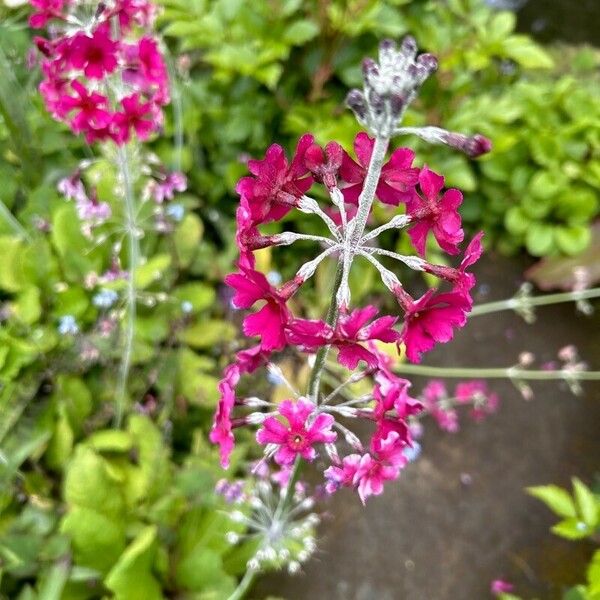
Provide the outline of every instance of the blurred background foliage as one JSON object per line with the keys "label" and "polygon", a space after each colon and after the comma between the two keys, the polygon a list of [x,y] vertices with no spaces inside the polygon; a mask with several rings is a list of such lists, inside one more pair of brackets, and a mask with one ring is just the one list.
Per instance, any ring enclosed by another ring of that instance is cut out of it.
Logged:
{"label": "blurred background foliage", "polygon": [[[333,139],[350,149],[358,126],[342,103],[349,87],[359,85],[361,58],[375,53],[378,39],[412,33],[422,49],[440,56],[440,69],[406,116],[406,123],[438,125],[467,133],[482,132],[494,141],[494,152],[474,163],[444,147],[431,148],[412,139],[398,140],[417,149],[419,163],[429,163],[465,192],[465,220],[469,230],[484,228],[489,245],[508,253],[526,252],[534,256],[576,255],[588,247],[591,222],[599,212],[600,164],[600,106],[597,100],[599,55],[589,48],[543,47],[516,31],[514,14],[490,9],[482,0],[254,0],[164,0],[159,26],[170,52],[174,86],[172,107],[164,134],[151,147],[167,166],[187,172],[190,186],[178,199],[187,212],[171,236],[148,232],[142,243],[147,261],[136,275],[141,298],[129,395],[131,410],[124,431],[111,430],[115,366],[121,353],[119,331],[107,336],[98,331],[103,314],[85,277],[111,268],[111,248],[92,245],[81,233],[73,206],[59,197],[55,185],[92,151],[47,115],[35,90],[39,79],[30,51],[32,37],[26,25],[27,8],[0,6],[0,201],[0,349],[0,597],[32,599],[116,597],[129,600],[171,597],[209,600],[227,597],[244,566],[247,547],[232,548],[223,541],[223,530],[232,527],[212,490],[221,473],[205,440],[216,398],[217,374],[238,344],[226,293],[220,283],[235,259],[233,214],[236,206],[234,188],[249,156],[260,156],[274,140],[291,150],[300,134],[311,130],[322,144]],[[96,162],[89,175],[117,216],[121,214],[108,155]],[[323,266],[303,310],[310,316],[319,316],[330,275]],[[354,272],[353,294],[357,299],[379,291],[370,270]],[[291,275],[300,261],[282,248],[276,265],[284,277]],[[61,335],[59,324],[67,316],[76,318],[78,333]],[[284,227],[303,231],[305,216],[289,216]],[[406,243],[390,234],[389,247]],[[237,454],[238,465],[245,453],[243,444]],[[259,257],[269,267],[270,252]]]}

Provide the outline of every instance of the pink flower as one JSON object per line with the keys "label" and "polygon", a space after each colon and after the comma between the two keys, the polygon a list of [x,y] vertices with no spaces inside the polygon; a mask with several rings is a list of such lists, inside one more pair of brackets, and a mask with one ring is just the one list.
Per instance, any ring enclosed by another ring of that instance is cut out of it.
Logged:
{"label": "pink flower", "polygon": [[461,192],[455,189],[448,189],[439,200],[439,194],[444,184],[444,178],[424,166],[419,175],[419,186],[424,195],[424,199],[415,193],[407,203],[407,213],[416,223],[409,228],[408,232],[414,247],[421,256],[425,256],[425,249],[428,233],[431,231],[442,249],[448,253],[453,255],[459,252],[457,245],[464,239],[464,233],[461,227],[461,219],[457,210],[463,199]]}
{"label": "pink flower", "polygon": [[83,70],[86,77],[93,79],[103,79],[105,75],[113,72],[117,66],[117,52],[119,44],[110,38],[108,26],[100,26],[93,32],[91,37],[85,34],[81,33],[76,34],[70,43],[69,61],[72,67]]}
{"label": "pink flower", "polygon": [[375,377],[375,384],[373,392],[373,396],[376,402],[374,410],[375,419],[382,419],[390,411],[395,410],[398,418],[405,419],[409,416],[417,414],[421,412],[423,408],[422,403],[408,395],[408,391],[411,386],[410,381],[395,376],[385,372],[379,371]]}
{"label": "pink flower", "polygon": [[317,144],[312,144],[306,151],[304,157],[304,162],[306,166],[318,181],[322,182],[328,189],[334,188],[337,184],[337,174],[342,163],[344,152],[342,147],[337,142],[329,142],[324,150]]}
{"label": "pink flower", "polygon": [[230,456],[233,450],[235,442],[232,430],[231,414],[235,404],[235,389],[239,381],[240,375],[240,370],[237,364],[234,363],[226,368],[224,374],[224,378],[220,381],[218,386],[220,397],[217,407],[212,428],[209,437],[210,441],[220,447],[221,466],[228,469]]}
{"label": "pink flower", "polygon": [[455,391],[455,396],[458,402],[462,404],[472,404],[470,415],[474,420],[479,421],[483,419],[488,415],[496,411],[499,403],[498,395],[490,392],[485,381],[479,380],[472,380],[457,384]]}
{"label": "pink flower", "polygon": [[104,133],[111,122],[112,118],[111,113],[107,109],[108,99],[104,96],[95,92],[89,92],[79,81],[75,80],[70,84],[76,95],[75,97],[64,95],[59,99],[60,111],[64,114],[68,114],[72,111],[77,111],[77,113],[71,121],[71,127],[75,133],[85,132],[86,137],[94,137],[94,132]]}
{"label": "pink flower", "polygon": [[394,342],[399,340],[399,333],[392,328],[398,319],[389,315],[377,319],[366,325],[377,313],[377,309],[373,305],[360,309],[356,309],[350,313],[341,314],[334,329],[323,321],[316,321],[296,319],[290,323],[288,336],[291,343],[297,344],[305,351],[311,352],[324,345],[334,345],[338,350],[338,362],[353,371],[361,360],[365,361],[370,368],[376,367],[378,362],[377,355],[360,343],[372,340],[379,340],[385,342]]}
{"label": "pink flower", "polygon": [[340,487],[353,487],[354,483],[354,479],[360,463],[361,457],[358,453],[344,457],[341,465],[333,465],[329,467],[323,472],[326,479],[326,483],[325,488],[328,494],[332,494],[337,491]]}
{"label": "pink flower", "polygon": [[448,399],[446,387],[442,381],[438,380],[430,380],[423,390],[423,400],[426,411],[435,419],[438,425],[442,430],[454,433],[459,430],[458,416],[457,412],[448,405],[446,405]]}
{"label": "pink flower", "polygon": [[162,204],[166,200],[173,200],[175,192],[184,192],[187,188],[187,179],[184,173],[174,171],[169,173],[165,173],[160,180],[153,182],[151,189],[151,192],[154,199],[158,204]]}
{"label": "pink flower", "polygon": [[132,129],[140,140],[146,140],[155,128],[155,122],[152,118],[152,105],[150,102],[140,103],[140,99],[139,94],[135,93],[122,99],[121,104],[124,111],[115,113],[113,121],[114,135],[115,141],[119,144],[123,144],[129,142]]}
{"label": "pink flower", "polygon": [[152,97],[152,100],[158,104],[166,104],[169,100],[169,82],[167,69],[161,52],[156,41],[149,37],[144,37],[135,45],[125,45],[124,50],[127,66],[123,75],[124,81],[134,86],[140,91]]}
{"label": "pink flower", "polygon": [[492,595],[499,595],[504,593],[508,593],[512,592],[514,588],[513,584],[500,579],[496,579],[491,582],[490,588]]}
{"label": "pink flower", "polygon": [[401,469],[407,464],[407,459],[404,454],[405,443],[401,440],[397,432],[392,431],[383,439],[378,440],[372,449],[372,454],[368,453],[362,456],[354,475],[353,482],[357,487],[359,497],[364,505],[367,498],[373,495],[380,495],[383,491],[384,483],[398,478]]}
{"label": "pink flower", "polygon": [[307,176],[308,170],[304,163],[304,155],[307,149],[313,142],[313,135],[306,134],[300,138],[292,163],[288,164],[283,148],[276,144],[270,146],[263,160],[248,160],[248,167],[252,176],[244,177],[239,181],[236,190],[241,196],[242,205],[247,207],[255,224],[278,220],[284,217],[313,184],[313,177]]}
{"label": "pink flower", "polygon": [[[403,202],[407,202],[414,194],[414,187],[417,182],[419,169],[412,167],[414,152],[407,148],[399,148],[393,152],[389,160],[382,168],[380,179],[376,191],[376,197],[386,204],[397,206]],[[346,201],[357,205],[373,150],[374,142],[365,132],[359,132],[354,141],[354,149],[359,163],[355,162],[345,151],[340,170],[340,175],[344,183],[341,188]]]}
{"label": "pink flower", "polygon": [[471,309],[472,305],[472,299],[470,295],[470,291],[474,286],[476,282],[475,276],[471,273],[467,272],[467,268],[476,263],[479,259],[483,251],[483,247],[481,241],[484,234],[482,231],[475,235],[465,250],[464,256],[458,269],[458,276],[452,291],[462,293],[464,298],[469,302]]}
{"label": "pink flower", "polygon": [[151,26],[156,15],[156,6],[151,2],[147,0],[117,0],[115,11],[118,15],[120,27],[124,31],[129,31],[134,23],[145,28]]}
{"label": "pink flower", "polygon": [[271,286],[263,274],[250,268],[240,267],[240,273],[228,275],[225,279],[225,283],[234,289],[233,305],[237,308],[249,308],[259,300],[266,300],[265,305],[257,312],[246,317],[243,324],[244,333],[249,336],[261,336],[261,348],[268,351],[282,349],[286,343],[285,329],[290,317],[286,304],[290,296],[284,296]]}
{"label": "pink flower", "polygon": [[298,454],[306,460],[313,461],[317,454],[313,444],[322,443],[333,443],[338,435],[330,429],[335,421],[332,415],[322,413],[318,414],[309,420],[315,413],[317,407],[311,402],[300,399],[295,402],[288,400],[283,401],[279,407],[279,414],[287,420],[287,426],[275,417],[270,417],[265,420],[262,427],[257,433],[256,438],[258,443],[263,445],[273,444],[279,447],[275,455],[275,461],[281,465],[290,465]]}
{"label": "pink flower", "polygon": [[421,298],[403,306],[406,310],[404,324],[400,337],[406,348],[406,353],[409,360],[414,363],[420,362],[422,353],[429,351],[438,343],[446,343],[453,338],[455,328],[463,327],[466,322],[466,313],[472,307],[461,292],[451,292],[435,295],[435,289],[430,289]]}
{"label": "pink flower", "polygon": [[30,16],[29,21],[30,26],[34,28],[43,28],[50,19],[58,17],[58,18],[62,17],[62,11],[66,0],[30,0],[30,4],[37,10],[34,14]]}

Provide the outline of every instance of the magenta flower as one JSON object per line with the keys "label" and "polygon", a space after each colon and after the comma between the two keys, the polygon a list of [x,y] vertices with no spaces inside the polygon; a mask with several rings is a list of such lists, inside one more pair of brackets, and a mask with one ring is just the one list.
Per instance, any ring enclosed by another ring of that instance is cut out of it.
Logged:
{"label": "magenta flower", "polygon": [[109,30],[107,26],[100,26],[93,32],[91,37],[83,33],[79,33],[75,35],[70,43],[69,61],[72,67],[83,70],[86,77],[93,79],[103,79],[105,75],[113,72],[117,66],[117,51],[119,46],[118,42],[112,40],[109,34]]}
{"label": "magenta flower", "polygon": [[499,579],[497,579],[492,581],[490,586],[490,590],[493,595],[498,595],[506,593],[511,593],[514,588],[513,584],[506,581]]}
{"label": "magenta flower", "polygon": [[108,99],[104,96],[96,92],[89,92],[79,81],[75,80],[71,82],[71,87],[76,95],[75,97],[66,95],[61,97],[59,103],[61,112],[68,114],[72,111],[77,111],[70,124],[75,133],[79,133],[83,132],[88,136],[93,137],[95,132],[98,135],[108,135],[108,127],[112,120],[112,115],[107,109]]}
{"label": "magenta flower", "polygon": [[354,483],[354,479],[360,463],[361,457],[358,453],[344,457],[341,464],[329,466],[324,472],[326,480],[325,488],[328,494],[332,494],[342,487],[353,487]]}
{"label": "magenta flower", "polygon": [[30,16],[29,21],[30,26],[37,29],[45,27],[48,21],[53,18],[62,17],[62,11],[65,4],[65,0],[30,0],[30,4],[37,10],[34,14]]}
{"label": "magenta flower", "polygon": [[283,295],[270,285],[266,277],[261,273],[250,268],[240,267],[240,273],[228,275],[224,282],[236,291],[232,301],[235,307],[247,309],[260,300],[266,300],[265,304],[259,311],[248,316],[244,319],[243,328],[245,334],[249,336],[261,336],[261,349],[268,351],[282,349],[286,343],[285,329],[290,319],[290,315],[286,305],[289,295]]}
{"label": "magenta flower", "polygon": [[423,398],[425,409],[435,419],[440,429],[454,434],[459,429],[458,414],[451,406],[446,404],[448,398],[446,388],[443,382],[439,380],[430,380],[423,390]]}
{"label": "magenta flower", "polygon": [[115,11],[118,15],[120,28],[124,31],[129,31],[134,23],[145,28],[151,26],[156,15],[156,6],[151,2],[147,0],[116,0],[116,4]]}
{"label": "magenta flower", "polygon": [[121,104],[124,111],[115,113],[113,121],[114,137],[116,143],[121,144],[127,143],[131,136],[132,129],[140,140],[146,140],[149,136],[156,126],[155,122],[152,118],[152,104],[149,102],[140,103],[140,98],[139,94],[135,93],[122,99]]}
{"label": "magenta flower", "polygon": [[472,299],[470,295],[470,291],[474,286],[476,282],[475,276],[471,273],[467,272],[467,268],[476,263],[479,259],[483,251],[483,247],[481,241],[484,234],[482,231],[475,235],[467,247],[462,260],[458,269],[458,276],[452,291],[461,292],[472,308]]}
{"label": "magenta flower", "polygon": [[383,491],[385,482],[397,479],[401,470],[408,461],[404,454],[405,443],[401,439],[397,432],[391,431],[386,438],[378,440],[372,449],[372,454],[368,453],[362,456],[354,475],[353,482],[357,487],[358,494],[364,505],[367,498],[373,495],[380,495]]}
{"label": "magenta flower", "polygon": [[[407,148],[399,148],[393,152],[389,160],[383,167],[375,195],[386,204],[397,206],[401,203],[406,202],[414,195],[414,188],[418,179],[419,169],[412,167],[414,152]],[[374,147],[374,139],[370,138],[365,132],[359,132],[354,141],[354,149],[359,163],[355,162],[345,151],[340,170],[340,176],[344,183],[340,187],[347,203],[357,204]]]}
{"label": "magenta flower", "polygon": [[466,313],[472,308],[461,292],[450,292],[436,295],[435,290],[430,288],[421,298],[406,305],[406,309],[404,324],[400,337],[405,346],[408,359],[414,363],[420,362],[422,353],[429,351],[438,343],[446,343],[453,338],[455,328],[463,327],[466,322]]}
{"label": "magenta flower", "polygon": [[305,351],[312,352],[322,346],[330,344],[338,349],[338,362],[353,371],[361,360],[365,361],[370,368],[377,367],[378,359],[376,354],[361,344],[370,340],[379,340],[385,342],[398,342],[400,335],[393,327],[397,321],[397,317],[385,316],[377,319],[366,325],[377,313],[377,309],[373,305],[360,309],[356,309],[349,313],[341,314],[334,330],[323,321],[296,319],[290,323],[288,337],[290,342],[299,346]]}
{"label": "magenta flower", "polygon": [[212,428],[208,437],[212,443],[218,445],[220,449],[221,466],[228,469],[230,456],[233,450],[235,442],[232,430],[231,414],[235,404],[235,389],[239,381],[240,375],[240,370],[238,365],[234,363],[230,365],[225,369],[224,378],[220,381],[218,386],[220,397],[217,407]]}
{"label": "magenta flower", "polygon": [[431,230],[439,245],[446,252],[455,256],[459,251],[457,245],[464,239],[464,233],[461,227],[461,218],[457,210],[463,199],[461,192],[455,189],[449,189],[439,199],[438,197],[444,185],[444,178],[424,166],[419,175],[419,185],[424,197],[414,194],[407,202],[407,213],[416,223],[409,228],[408,232],[414,247],[421,256],[425,256],[426,239]]}
{"label": "magenta flower", "polygon": [[157,43],[154,39],[145,36],[136,45],[124,44],[124,53],[127,67],[123,74],[124,81],[134,86],[141,91],[152,96],[153,101],[159,104],[165,104],[169,102],[169,84],[167,68]]}
{"label": "magenta flower", "polygon": [[312,145],[314,139],[312,135],[306,134],[300,138],[292,163],[288,164],[283,148],[276,144],[270,146],[263,160],[248,160],[248,167],[252,176],[243,177],[238,183],[236,190],[241,196],[242,205],[247,206],[253,220],[257,224],[278,220],[284,217],[313,184],[313,178],[308,173],[308,169],[304,163],[304,155],[308,147]]}
{"label": "magenta flower", "polygon": [[279,414],[287,420],[287,426],[275,417],[270,417],[265,420],[262,427],[257,433],[256,438],[258,443],[263,445],[272,444],[280,447],[275,454],[275,461],[281,465],[290,465],[298,455],[311,462],[317,455],[314,445],[318,443],[333,443],[338,435],[331,428],[335,420],[332,415],[321,413],[315,416],[316,405],[308,401],[300,399],[295,402],[288,400],[283,401],[279,407]]}
{"label": "magenta flower", "polygon": [[344,152],[342,147],[337,142],[331,142],[326,145],[324,151],[318,144],[313,144],[307,148],[304,157],[304,163],[316,180],[322,182],[329,190],[337,185],[337,175],[343,160]]}
{"label": "magenta flower", "polygon": [[408,391],[411,386],[410,381],[404,379],[383,371],[379,371],[375,377],[375,384],[373,394],[375,401],[374,415],[377,420],[383,419],[389,411],[395,410],[398,418],[405,419],[409,416],[418,414],[422,411],[423,407],[421,402],[409,396]]}

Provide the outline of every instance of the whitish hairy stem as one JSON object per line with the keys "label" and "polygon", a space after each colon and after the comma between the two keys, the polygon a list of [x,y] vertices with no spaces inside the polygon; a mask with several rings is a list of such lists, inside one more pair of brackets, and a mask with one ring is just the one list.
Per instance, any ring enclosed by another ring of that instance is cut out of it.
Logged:
{"label": "whitish hairy stem", "polygon": [[345,201],[342,192],[336,187],[332,189],[328,191],[333,204],[337,207],[340,213],[341,220],[342,224],[342,228],[345,232],[347,228],[347,215],[345,205]]}
{"label": "whitish hairy stem", "polygon": [[401,364],[394,369],[397,373],[428,377],[465,378],[501,379],[541,381],[569,380],[574,381],[600,381],[600,371],[578,371],[566,369],[552,371],[540,370],[529,370],[516,367],[502,368],[465,368],[439,367],[423,365]]}
{"label": "whitish hairy stem", "polygon": [[313,199],[307,196],[303,196],[300,200],[299,204],[297,208],[302,212],[309,214],[314,214],[320,218],[325,224],[331,233],[337,241],[342,241],[340,234],[339,229],[332,219],[321,209],[316,200]]}
{"label": "whitish hairy stem", "polygon": [[348,304],[350,300],[349,279],[349,274],[352,261],[362,238],[374,199],[389,142],[389,137],[376,136],[373,150],[366,177],[364,181],[363,188],[358,200],[358,211],[355,217],[348,226],[345,235],[345,244],[342,262],[342,280],[338,295],[338,304]]}
{"label": "whitish hairy stem", "polygon": [[353,384],[359,381],[365,377],[367,373],[359,372],[352,375],[338,385],[328,396],[324,398],[320,405],[324,405],[327,404],[334,399],[343,390],[348,386]]}
{"label": "whitish hairy stem", "polygon": [[378,237],[381,233],[387,230],[394,229],[401,229],[410,224],[411,220],[411,217],[407,215],[398,215],[393,217],[389,222],[369,232],[362,237],[360,244],[363,245],[367,242]]}
{"label": "whitish hairy stem", "polygon": [[594,299],[600,297],[600,288],[593,288],[588,290],[577,291],[551,294],[533,297],[523,297],[513,298],[506,300],[480,304],[474,307],[469,314],[469,316],[477,316],[507,310],[514,310],[523,307],[531,307],[549,305],[561,303]]}
{"label": "whitish hairy stem", "polygon": [[401,254],[380,248],[372,248],[369,247],[365,248],[361,248],[361,254],[374,254],[388,256],[403,263],[411,269],[419,271],[423,271],[426,264],[426,261],[416,256],[401,255]]}
{"label": "whitish hairy stem", "polygon": [[432,126],[426,126],[424,127],[399,127],[394,130],[394,135],[414,135],[422,139],[431,144],[444,144],[449,132],[441,128]]}
{"label": "whitish hairy stem", "polygon": [[21,238],[30,243],[32,242],[32,238],[29,234],[4,203],[0,200],[0,216],[7,224],[17,236]]}
{"label": "whitish hairy stem", "polygon": [[282,232],[274,236],[276,240],[276,245],[280,246],[285,245],[290,245],[297,241],[303,240],[306,241],[315,241],[330,246],[331,246],[337,243],[335,241],[323,236],[296,233],[294,232]]}
{"label": "whitish hairy stem", "polygon": [[126,308],[123,352],[119,372],[119,378],[116,392],[115,405],[115,427],[121,427],[127,398],[127,390],[135,333],[136,307],[136,294],[135,277],[140,257],[140,249],[135,217],[135,205],[132,176],[130,169],[128,152],[126,147],[122,146],[118,150],[118,165],[124,188],[125,228],[128,245],[128,261],[126,295]]}

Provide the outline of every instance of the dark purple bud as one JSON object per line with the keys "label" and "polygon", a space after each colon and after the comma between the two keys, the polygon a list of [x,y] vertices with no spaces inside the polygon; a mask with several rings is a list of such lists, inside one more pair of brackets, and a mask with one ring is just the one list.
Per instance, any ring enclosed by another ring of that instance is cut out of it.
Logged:
{"label": "dark purple bud", "polygon": [[437,58],[433,55],[428,53],[424,53],[418,57],[416,62],[419,67],[427,72],[428,75],[432,73],[437,70],[438,66],[438,62]]}
{"label": "dark purple bud", "polygon": [[465,145],[465,151],[470,157],[475,158],[491,151],[492,147],[491,140],[480,134],[475,134],[475,135],[467,139],[467,143]]}
{"label": "dark purple bud", "polygon": [[379,74],[379,70],[376,62],[369,58],[363,60],[362,65],[363,75],[367,78],[371,76]]}
{"label": "dark purple bud", "polygon": [[405,96],[398,94],[393,94],[390,101],[392,113],[395,115],[399,115],[403,110],[406,104]]}
{"label": "dark purple bud", "polygon": [[361,119],[365,119],[367,112],[367,107],[365,98],[362,92],[357,89],[352,89],[348,94],[346,98],[346,105]]}
{"label": "dark purple bud", "polygon": [[372,109],[376,114],[380,114],[384,112],[385,108],[385,103],[384,98],[375,92],[372,92],[369,99],[369,103]]}
{"label": "dark purple bud", "polygon": [[96,20],[100,18],[104,12],[106,8],[106,4],[103,2],[99,2],[96,10],[95,17]]}
{"label": "dark purple bud", "polygon": [[407,57],[414,58],[416,54],[417,50],[417,44],[415,38],[407,34],[402,40],[400,50],[403,55]]}
{"label": "dark purple bud", "polygon": [[384,39],[380,42],[379,47],[380,51],[386,53],[384,52],[388,52],[391,50],[395,50],[396,48],[396,43],[391,39]]}

